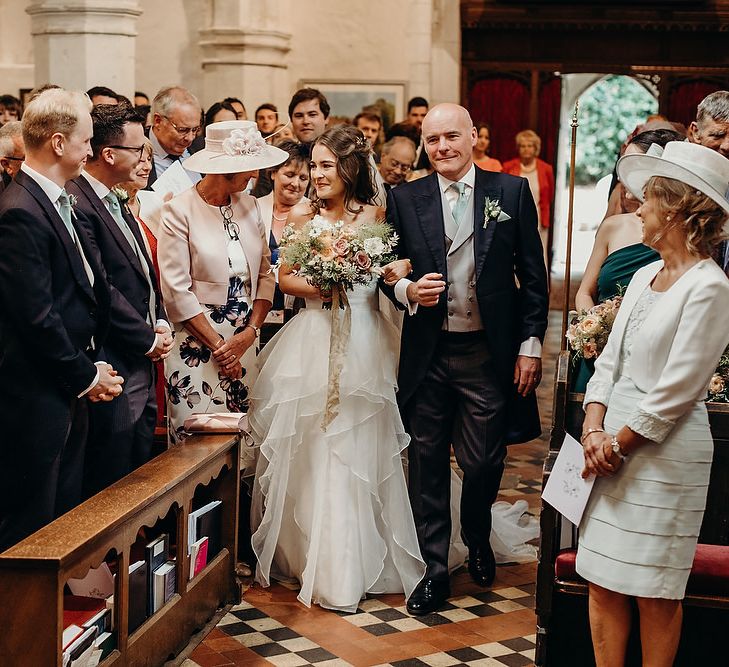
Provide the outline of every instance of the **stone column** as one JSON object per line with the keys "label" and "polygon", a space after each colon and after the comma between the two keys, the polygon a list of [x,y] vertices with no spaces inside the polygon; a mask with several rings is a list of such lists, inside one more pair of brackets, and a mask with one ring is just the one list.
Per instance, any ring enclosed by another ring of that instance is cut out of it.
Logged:
{"label": "stone column", "polygon": [[35,67],[35,84],[40,85],[50,82],[72,89],[86,90],[95,85],[105,85],[131,98],[134,92],[135,76],[135,44],[137,19],[141,13],[138,0],[74,0],[73,4],[66,0],[31,0],[26,12],[31,16],[31,32],[33,36]]}
{"label": "stone column", "polygon": [[406,28],[406,34],[409,45],[409,70],[408,97],[419,96],[425,97],[432,105],[431,96],[433,0],[410,0],[408,24]]}
{"label": "stone column", "polygon": [[461,72],[461,38],[460,5],[459,0],[433,0],[431,87],[429,101],[432,105],[443,102],[464,103],[460,98],[461,94],[460,84]]}
{"label": "stone column", "polygon": [[288,27],[289,5],[288,0],[212,0],[211,24],[209,28],[200,31],[200,44],[203,54],[202,62],[204,98],[201,102],[206,106],[227,96],[239,97],[245,104],[251,120],[256,107],[263,102],[272,102],[278,105],[282,122],[286,119],[286,109],[291,93],[289,88],[287,55],[290,50],[291,33]]}

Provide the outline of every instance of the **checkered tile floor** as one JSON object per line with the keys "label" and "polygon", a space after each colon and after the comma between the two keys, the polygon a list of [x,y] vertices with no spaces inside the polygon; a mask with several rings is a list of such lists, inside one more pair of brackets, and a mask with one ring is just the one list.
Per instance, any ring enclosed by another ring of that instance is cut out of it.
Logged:
{"label": "checkered tile floor", "polygon": [[534,584],[528,584],[518,588],[514,587],[482,592],[451,598],[441,611],[417,618],[408,615],[404,606],[392,607],[377,599],[365,600],[355,614],[342,614],[343,618],[350,623],[376,636],[424,629],[430,627],[469,620],[526,609],[534,609]]}
{"label": "checkered tile floor", "polygon": [[420,657],[387,663],[377,667],[451,667],[469,665],[484,667],[519,667],[533,664],[535,649],[535,634],[529,636],[489,643],[442,652]]}
{"label": "checkered tile floor", "polygon": [[218,628],[272,664],[282,667],[295,667],[303,665],[318,665],[324,667],[332,667],[348,664],[316,643],[306,638],[247,603],[243,602],[230,610],[218,624]]}

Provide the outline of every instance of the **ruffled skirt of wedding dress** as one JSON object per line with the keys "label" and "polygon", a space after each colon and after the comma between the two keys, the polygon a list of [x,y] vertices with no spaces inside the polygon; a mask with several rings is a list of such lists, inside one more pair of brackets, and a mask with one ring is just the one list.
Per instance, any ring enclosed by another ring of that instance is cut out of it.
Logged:
{"label": "ruffled skirt of wedding dress", "polygon": [[397,331],[377,310],[376,292],[359,288],[351,296],[351,335],[341,375],[339,414],[324,432],[321,427],[326,399],[329,344],[332,313],[313,304],[299,314],[268,343],[259,358],[261,370],[253,391],[250,424],[255,443],[260,446],[252,508],[253,548],[257,557],[256,581],[267,587],[272,579],[300,582],[299,600],[307,606],[314,602],[328,608],[352,612],[366,593],[411,593],[424,573],[400,455],[408,444],[395,399]]}

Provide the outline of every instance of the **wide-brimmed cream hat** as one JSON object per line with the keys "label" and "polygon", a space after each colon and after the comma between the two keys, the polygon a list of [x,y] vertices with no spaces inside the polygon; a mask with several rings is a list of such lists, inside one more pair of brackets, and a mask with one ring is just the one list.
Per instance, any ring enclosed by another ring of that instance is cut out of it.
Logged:
{"label": "wide-brimmed cream hat", "polygon": [[659,176],[677,180],[699,191],[712,199],[729,214],[729,160],[717,152],[704,146],[686,141],[673,141],[666,144],[664,149],[654,143],[645,154],[629,154],[620,158],[617,164],[617,173],[620,180],[631,193],[641,201],[644,201],[644,189],[650,177]]}
{"label": "wide-brimmed cream hat", "polygon": [[210,124],[206,127],[205,140],[205,148],[193,154],[182,163],[186,170],[207,174],[239,173],[272,167],[282,163],[289,158],[289,154],[282,149],[266,144],[254,121],[223,121]]}

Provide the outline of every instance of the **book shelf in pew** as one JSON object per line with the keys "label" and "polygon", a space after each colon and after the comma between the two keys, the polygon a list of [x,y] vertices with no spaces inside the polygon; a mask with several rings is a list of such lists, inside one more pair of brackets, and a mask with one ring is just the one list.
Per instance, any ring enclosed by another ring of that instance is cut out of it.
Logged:
{"label": "book shelf in pew", "polygon": [[159,665],[182,650],[193,633],[202,628],[220,606],[240,598],[234,575],[237,541],[239,437],[234,435],[203,435],[191,437],[184,446],[171,449],[0,555],[0,625],[14,630],[0,634],[0,655],[15,667],[45,665],[82,666],[99,658],[101,667],[125,665]]}

